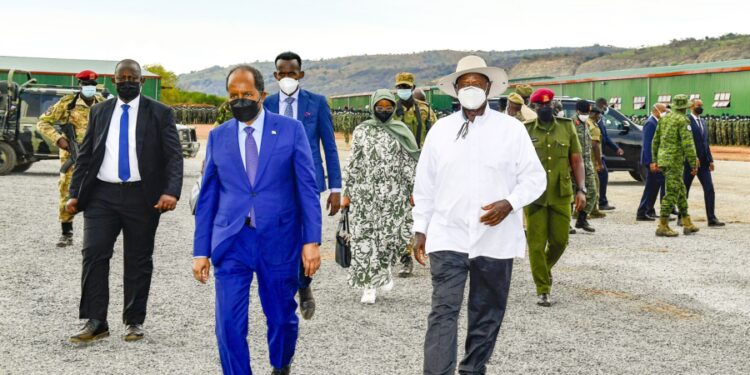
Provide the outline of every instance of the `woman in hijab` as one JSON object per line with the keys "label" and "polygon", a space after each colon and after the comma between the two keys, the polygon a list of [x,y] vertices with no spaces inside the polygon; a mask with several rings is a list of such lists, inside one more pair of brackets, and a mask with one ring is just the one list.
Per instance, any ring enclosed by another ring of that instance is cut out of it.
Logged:
{"label": "woman in hijab", "polygon": [[415,171],[418,158],[418,148],[413,134],[405,124],[393,119],[396,99],[388,89],[379,89],[371,96],[370,105],[371,118],[357,126],[352,137],[351,155],[345,168],[345,184],[343,206],[349,208],[352,258],[349,277],[349,286],[364,289],[361,303],[375,304],[377,288],[386,293],[394,287],[391,268],[404,252],[411,237],[412,222],[410,196],[413,188]]}

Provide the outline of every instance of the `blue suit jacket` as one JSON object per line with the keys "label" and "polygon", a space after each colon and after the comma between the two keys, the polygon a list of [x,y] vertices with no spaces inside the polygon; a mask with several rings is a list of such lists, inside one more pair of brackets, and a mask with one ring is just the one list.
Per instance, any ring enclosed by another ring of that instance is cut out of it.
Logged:
{"label": "blue suit jacket", "polygon": [[615,150],[619,149],[619,147],[615,142],[611,140],[608,135],[606,126],[604,125],[604,121],[603,116],[598,123],[599,128],[602,135],[602,147],[604,152],[604,146],[608,146],[612,149]]}
{"label": "blue suit jacket", "polygon": [[652,144],[658,122],[658,121],[652,114],[647,120],[643,126],[643,131],[642,150],[640,164],[647,167],[651,164],[652,158]]}
{"label": "blue suit jacket", "polygon": [[266,112],[256,180],[252,186],[248,180],[239,149],[238,138],[238,121],[234,118],[209,132],[203,180],[195,214],[194,256],[209,256],[215,265],[219,264],[232,244],[231,240],[243,227],[251,207],[255,210],[258,244],[265,261],[277,265],[299,260],[302,244],[321,242],[321,211],[310,150],[302,125],[296,120]]}
{"label": "blue suit jacket", "polygon": [[[342,188],[340,166],[330,109],[324,96],[315,94],[306,90],[300,89],[297,114],[298,118],[303,124],[310,146],[316,173],[316,179],[319,191],[323,192],[327,189],[320,148],[321,140],[324,148],[328,177],[328,188]],[[266,98],[263,105],[267,111],[279,114],[279,94],[277,93]]]}
{"label": "blue suit jacket", "polygon": [[708,124],[704,119],[703,122],[704,130],[702,135],[699,125],[692,115],[687,115],[691,123],[691,128],[696,151],[701,164],[701,166],[708,166],[713,160],[710,148],[708,136]]}

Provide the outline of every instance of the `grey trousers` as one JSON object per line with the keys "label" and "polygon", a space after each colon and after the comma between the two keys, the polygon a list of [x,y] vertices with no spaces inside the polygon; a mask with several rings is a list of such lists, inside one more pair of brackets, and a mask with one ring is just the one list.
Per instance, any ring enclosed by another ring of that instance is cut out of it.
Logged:
{"label": "grey trousers", "polygon": [[496,259],[485,257],[469,259],[467,254],[451,251],[440,251],[429,254],[433,288],[432,299],[432,309],[428,317],[428,325],[424,347],[424,375],[451,375],[455,374],[457,355],[457,321],[463,300],[465,284],[468,276],[470,280],[468,303],[468,329],[465,347],[465,355],[459,366],[459,374],[485,374],[486,365],[492,354],[497,336],[505,313],[512,271],[513,259]]}

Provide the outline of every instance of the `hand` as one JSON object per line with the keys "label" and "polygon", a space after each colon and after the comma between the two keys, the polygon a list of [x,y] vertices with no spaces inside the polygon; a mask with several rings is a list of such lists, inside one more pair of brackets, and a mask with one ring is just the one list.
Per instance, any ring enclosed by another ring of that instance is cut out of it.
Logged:
{"label": "hand", "polygon": [[696,159],[696,161],[695,168],[699,168],[701,166],[700,164],[700,160],[698,159]]}
{"label": "hand", "polygon": [[483,215],[480,219],[480,223],[481,222],[488,226],[493,227],[499,224],[506,218],[513,208],[510,203],[506,200],[502,200],[482,207],[483,211],[489,211]]}
{"label": "hand", "polygon": [[415,240],[413,249],[414,253],[414,258],[420,265],[425,266],[426,264],[425,262],[426,258],[425,251],[426,239],[426,235],[422,233],[415,233]]}
{"label": "hand", "polygon": [[410,195],[409,200],[409,202],[412,208],[413,207],[415,206],[414,199],[413,195]]}
{"label": "hand", "polygon": [[596,171],[599,172],[603,171],[603,169],[604,169],[602,164],[600,163],[599,162],[596,166]]}
{"label": "hand", "polygon": [[57,142],[58,147],[64,150],[69,150],[69,143],[67,139],[63,137],[61,137]]}
{"label": "hand", "polygon": [[619,147],[617,151],[616,152],[616,153],[618,156],[622,156],[624,155],[624,151],[620,148]]}
{"label": "hand", "polygon": [[345,196],[344,196],[342,200],[342,202],[341,206],[345,208],[350,206],[350,201],[349,197]]}
{"label": "hand", "polygon": [[315,243],[304,244],[302,251],[302,260],[305,272],[305,276],[311,277],[317,272],[320,267],[321,262],[320,255],[319,245]]}
{"label": "hand", "polygon": [[337,192],[331,192],[329,195],[326,206],[326,209],[329,210],[329,216],[333,216],[337,214],[340,209],[341,205],[341,194]]}
{"label": "hand", "polygon": [[76,198],[72,198],[67,201],[67,202],[65,206],[65,209],[67,213],[72,214],[76,214],[77,212],[77,205],[78,201]]}
{"label": "hand", "polygon": [[698,170],[697,166],[696,168],[692,168],[691,173],[692,176],[696,176],[698,171]]}
{"label": "hand", "polygon": [[192,267],[194,278],[201,283],[205,285],[208,281],[210,268],[210,262],[208,258],[194,258]]}
{"label": "hand", "polygon": [[177,201],[176,197],[169,195],[164,194],[160,198],[154,208],[162,212],[171,211],[176,208]]}
{"label": "hand", "polygon": [[650,166],[650,170],[652,173],[656,173],[661,172],[661,171],[657,163],[651,163]]}
{"label": "hand", "polygon": [[709,167],[709,169],[712,173],[715,169],[715,167],[713,162],[710,162]]}
{"label": "hand", "polygon": [[586,198],[584,193],[580,191],[578,191],[575,196],[575,210],[578,214],[579,213],[585,208],[586,204]]}

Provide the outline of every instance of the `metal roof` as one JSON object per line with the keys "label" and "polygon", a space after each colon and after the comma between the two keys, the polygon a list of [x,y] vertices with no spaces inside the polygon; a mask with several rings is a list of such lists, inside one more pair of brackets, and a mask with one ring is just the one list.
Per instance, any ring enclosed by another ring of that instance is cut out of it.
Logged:
{"label": "metal roof", "polygon": [[535,81],[534,84],[566,83],[623,79],[663,77],[696,74],[717,73],[743,71],[750,70],[750,59],[743,59],[741,60],[734,60],[704,63],[678,65],[654,67],[638,68],[608,71],[587,73],[569,76],[556,77],[543,80]]}
{"label": "metal roof", "polygon": [[[73,75],[78,73],[83,70],[89,69],[94,71],[101,76],[111,76],[118,61],[50,58],[30,57],[4,56],[0,56],[0,70],[6,70],[15,69],[28,71],[34,74],[65,75]],[[158,78],[158,75],[144,69],[142,73],[145,78]]]}

